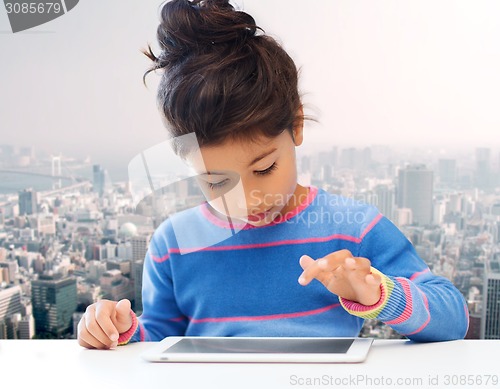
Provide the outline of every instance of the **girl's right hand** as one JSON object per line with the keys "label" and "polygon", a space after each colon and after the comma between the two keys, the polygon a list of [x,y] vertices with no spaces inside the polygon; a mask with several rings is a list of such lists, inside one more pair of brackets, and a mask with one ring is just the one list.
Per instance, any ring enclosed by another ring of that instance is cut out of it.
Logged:
{"label": "girl's right hand", "polygon": [[128,331],[133,324],[131,314],[131,302],[127,299],[123,299],[118,302],[107,300],[101,300],[87,307],[85,314],[82,317],[78,325],[78,343],[82,346],[87,348],[108,349],[117,347],[117,342],[119,335]]}

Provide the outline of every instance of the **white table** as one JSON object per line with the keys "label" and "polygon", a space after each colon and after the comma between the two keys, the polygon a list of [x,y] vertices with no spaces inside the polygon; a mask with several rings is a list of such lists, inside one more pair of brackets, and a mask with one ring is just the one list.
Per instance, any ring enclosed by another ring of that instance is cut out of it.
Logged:
{"label": "white table", "polygon": [[133,389],[156,388],[160,389],[203,388],[259,389],[302,388],[493,388],[500,389],[500,341],[467,340],[437,343],[418,344],[400,340],[376,340],[365,362],[358,364],[280,364],[216,363],[149,363],[142,360],[139,354],[153,343],[138,343],[120,347],[115,350],[89,350],[81,348],[74,340],[0,340],[0,389],[26,388],[69,389],[75,388],[98,389]]}

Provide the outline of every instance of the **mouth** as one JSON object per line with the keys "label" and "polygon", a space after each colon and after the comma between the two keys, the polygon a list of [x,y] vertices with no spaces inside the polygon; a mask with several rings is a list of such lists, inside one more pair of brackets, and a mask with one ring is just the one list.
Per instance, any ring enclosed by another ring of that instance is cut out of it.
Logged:
{"label": "mouth", "polygon": [[248,215],[247,217],[248,221],[253,222],[258,222],[264,219],[271,213],[271,209],[267,210],[267,211],[252,215]]}

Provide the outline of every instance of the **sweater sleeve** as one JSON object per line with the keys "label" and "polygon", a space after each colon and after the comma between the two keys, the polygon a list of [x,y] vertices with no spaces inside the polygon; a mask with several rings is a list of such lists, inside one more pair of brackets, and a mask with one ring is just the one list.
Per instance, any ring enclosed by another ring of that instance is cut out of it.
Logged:
{"label": "sweater sleeve", "polygon": [[348,312],[356,316],[367,319],[371,318],[380,320],[411,340],[423,342],[452,340],[464,338],[468,328],[468,312],[464,297],[456,287],[447,279],[433,274],[423,260],[419,257],[410,241],[404,236],[400,230],[384,217],[378,216],[378,222],[363,236],[358,256],[368,258],[371,262],[373,271],[381,275],[382,279],[380,300],[372,306],[365,306],[358,303],[341,298],[341,303]]}
{"label": "sweater sleeve", "polygon": [[[152,239],[144,261],[142,284],[142,294],[143,312],[137,319],[137,324],[135,330],[125,340],[121,335],[120,340],[120,344],[125,344],[129,342],[146,341],[159,341],[168,336],[173,336],[184,335],[188,321],[179,309],[176,302],[171,267],[169,261],[171,260],[165,240],[161,238],[161,233],[157,230]],[[133,312],[130,313],[135,316]]]}

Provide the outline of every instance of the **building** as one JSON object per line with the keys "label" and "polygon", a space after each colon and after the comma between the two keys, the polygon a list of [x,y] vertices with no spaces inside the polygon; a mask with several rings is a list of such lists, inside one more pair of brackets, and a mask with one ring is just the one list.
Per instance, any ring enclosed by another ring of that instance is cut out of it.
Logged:
{"label": "building", "polygon": [[106,170],[100,165],[93,165],[93,191],[99,194],[99,196],[102,196],[105,190],[106,186]]}
{"label": "building", "polygon": [[25,189],[18,192],[19,215],[30,215],[38,213],[38,197],[37,192],[31,189]]}
{"label": "building", "polygon": [[500,262],[496,261],[490,261],[486,260],[485,263],[484,282],[483,291],[483,308],[481,326],[481,339],[500,339]]}
{"label": "building", "polygon": [[469,326],[465,339],[480,339],[481,337],[481,315],[477,314],[471,313],[469,317]]}
{"label": "building", "polygon": [[14,284],[16,279],[16,275],[18,272],[18,265],[17,261],[11,260],[9,260],[5,262],[0,262],[0,284],[4,283],[7,284]]}
{"label": "building", "polygon": [[444,187],[453,188],[457,185],[457,167],[455,159],[439,159],[438,164],[438,179],[440,186]]}
{"label": "building", "polygon": [[77,305],[77,283],[75,278],[71,277],[64,278],[59,274],[53,275],[41,275],[38,280],[32,281],[32,302],[37,334],[43,333],[56,337],[62,337],[72,331],[72,314],[76,311]]}
{"label": "building", "polygon": [[118,270],[125,276],[131,278],[131,261],[123,260],[120,258],[112,258],[106,260],[106,270]]}
{"label": "building", "polygon": [[22,315],[23,311],[23,306],[21,300],[21,289],[19,285],[11,287],[0,289],[0,339],[29,339],[30,332],[26,333],[26,327],[24,323],[26,318],[23,319]]}
{"label": "building", "polygon": [[399,208],[394,211],[392,216],[392,220],[396,226],[401,227],[405,226],[410,225],[413,223],[412,212],[412,210],[408,208]]}
{"label": "building", "polygon": [[134,300],[134,290],[132,282],[128,278],[124,277],[120,270],[115,269],[113,270],[109,270],[104,273],[100,279],[100,285],[102,289],[104,298],[109,300],[118,301],[122,299],[128,299],[132,301]]}
{"label": "building", "polygon": [[380,184],[374,188],[375,200],[375,204],[381,213],[387,217],[387,218],[392,219],[394,214],[394,189],[388,185]]}
{"label": "building", "polygon": [[412,212],[413,223],[417,225],[423,226],[432,224],[433,214],[433,171],[426,168],[425,165],[412,165],[400,170],[398,176],[398,185],[397,204],[399,208],[409,208]]}
{"label": "building", "polygon": [[14,286],[0,289],[0,322],[5,322],[6,318],[18,313],[22,313],[21,294],[21,290],[20,286]]}
{"label": "building", "polygon": [[131,241],[132,247],[132,270],[131,277],[133,281],[134,287],[134,307],[137,312],[142,312],[142,278],[143,270],[144,258],[148,249],[149,242],[151,237],[150,235],[144,236],[137,235],[137,236],[132,237]]}
{"label": "building", "polygon": [[492,183],[491,164],[491,150],[488,148],[476,148],[475,159],[475,173],[474,178],[475,186],[480,189],[487,191],[491,190],[493,182]]}

